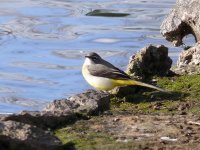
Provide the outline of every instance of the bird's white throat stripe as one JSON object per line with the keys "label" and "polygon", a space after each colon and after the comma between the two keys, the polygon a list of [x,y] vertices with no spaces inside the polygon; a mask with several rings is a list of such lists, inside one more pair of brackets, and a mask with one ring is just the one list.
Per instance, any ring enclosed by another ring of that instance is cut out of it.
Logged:
{"label": "bird's white throat stripe", "polygon": [[85,65],[91,65],[92,63],[90,59],[88,58],[86,58],[84,64]]}

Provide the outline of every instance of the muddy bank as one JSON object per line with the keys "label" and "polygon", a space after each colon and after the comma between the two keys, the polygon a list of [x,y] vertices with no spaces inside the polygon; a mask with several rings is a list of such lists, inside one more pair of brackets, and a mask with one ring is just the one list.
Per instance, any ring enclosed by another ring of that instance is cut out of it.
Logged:
{"label": "muddy bank", "polygon": [[155,115],[149,115],[132,114],[128,112],[126,112],[96,118],[92,118],[86,121],[82,120],[77,122],[72,126],[68,126],[55,132],[60,139],[62,139],[64,143],[68,143],[68,148],[73,146],[79,149],[93,149],[104,150],[115,149],[119,150],[136,149],[197,149],[200,145],[200,137],[199,139],[200,131],[200,126],[192,123],[196,122],[200,122],[200,118],[195,116],[189,115],[161,115],[163,114]]}
{"label": "muddy bank", "polygon": [[106,150],[107,149],[125,150],[130,149],[179,149],[183,150],[190,149],[197,149],[200,145],[200,103],[200,91],[199,87],[200,79],[200,75],[194,75],[188,76],[178,76],[159,78],[157,84],[162,87],[174,91],[170,94],[167,94],[145,89],[141,89],[133,94],[127,95],[122,98],[115,96],[111,97],[111,104],[110,110],[105,112],[99,116],[91,116],[87,119],[80,120],[71,125],[68,125],[62,128],[55,130],[55,135],[69,148],[76,148],[81,150],[88,149]]}

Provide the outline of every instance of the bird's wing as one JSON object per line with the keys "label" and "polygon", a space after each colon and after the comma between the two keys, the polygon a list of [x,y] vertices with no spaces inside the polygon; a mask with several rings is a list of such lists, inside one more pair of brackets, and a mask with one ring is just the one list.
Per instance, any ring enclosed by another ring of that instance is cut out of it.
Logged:
{"label": "bird's wing", "polygon": [[88,66],[88,71],[89,71],[91,75],[96,76],[108,78],[115,79],[124,80],[131,79],[129,75],[128,75],[123,71],[117,68],[108,62],[106,61],[105,60],[103,64],[96,64]]}

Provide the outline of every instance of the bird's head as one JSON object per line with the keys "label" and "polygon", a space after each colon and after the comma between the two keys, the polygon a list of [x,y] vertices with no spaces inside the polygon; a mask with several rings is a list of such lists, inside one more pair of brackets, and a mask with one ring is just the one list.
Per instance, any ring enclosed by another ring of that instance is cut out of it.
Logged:
{"label": "bird's head", "polygon": [[102,58],[96,53],[92,52],[85,56],[86,58],[85,62],[88,64],[93,64],[91,63],[96,64],[100,62],[101,62]]}

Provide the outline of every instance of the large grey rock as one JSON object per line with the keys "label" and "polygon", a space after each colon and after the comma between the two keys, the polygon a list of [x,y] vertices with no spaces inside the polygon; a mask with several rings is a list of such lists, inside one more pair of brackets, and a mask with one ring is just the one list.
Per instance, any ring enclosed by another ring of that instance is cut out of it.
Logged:
{"label": "large grey rock", "polygon": [[174,71],[178,74],[199,74],[200,72],[200,64],[199,66],[200,58],[200,42],[199,44],[200,38],[200,29],[199,31],[200,23],[200,10],[199,12],[200,5],[200,1],[198,0],[177,0],[175,8],[171,11],[169,15],[166,17],[161,26],[161,34],[169,41],[173,42],[175,46],[179,46],[183,44],[182,40],[184,36],[188,34],[192,34],[195,38],[197,43],[193,47],[181,52],[179,59],[177,63],[177,67]]}
{"label": "large grey rock", "polygon": [[161,34],[169,41],[174,42],[172,43],[176,46],[179,46],[183,44],[183,42],[182,40],[185,35],[191,34],[195,37],[196,41],[199,41],[200,39],[200,32],[199,28],[200,24],[200,10],[199,12],[200,5],[200,1],[198,0],[177,0],[176,5],[175,7],[165,19],[162,23],[161,28]]}
{"label": "large grey rock", "polygon": [[108,93],[92,90],[87,90],[87,91],[80,94],[77,94],[67,99],[56,100],[51,103],[48,104],[44,109],[45,112],[61,112],[61,113],[66,111],[68,112],[69,110],[74,113],[76,113],[88,115],[97,115],[102,112],[108,110],[110,107],[110,96]]}
{"label": "large grey rock", "polygon": [[45,129],[49,128],[54,129],[60,126],[74,122],[77,118],[76,114],[73,113],[69,111],[70,112],[61,113],[56,111],[52,112],[44,112],[46,111],[39,112],[23,111],[23,112],[16,114],[9,115],[1,118],[2,121],[6,121],[10,120],[24,123],[34,125],[43,129]]}
{"label": "large grey rock", "polygon": [[61,144],[60,140],[59,140],[49,132],[41,129],[34,126],[18,122],[14,121],[3,121],[5,122],[0,122],[0,149],[3,150],[3,149],[10,150],[42,150],[46,149],[51,150],[58,149],[60,146],[61,148]]}
{"label": "large grey rock", "polygon": [[140,51],[131,57],[128,65],[127,72],[130,75],[141,79],[145,79],[155,75],[161,76],[165,76],[169,71],[171,67],[172,61],[170,57],[168,57],[168,48],[162,45],[152,46],[154,45],[150,45],[146,47],[141,49]]}

